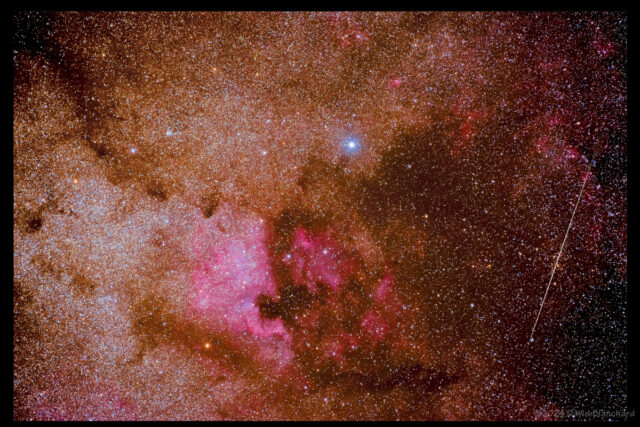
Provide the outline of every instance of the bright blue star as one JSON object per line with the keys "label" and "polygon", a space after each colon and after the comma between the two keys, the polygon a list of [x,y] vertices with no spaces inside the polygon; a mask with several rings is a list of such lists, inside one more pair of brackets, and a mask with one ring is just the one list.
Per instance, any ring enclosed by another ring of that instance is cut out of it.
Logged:
{"label": "bright blue star", "polygon": [[351,154],[351,153],[355,153],[359,151],[360,147],[360,145],[358,141],[354,138],[350,138],[345,142],[344,146],[347,152]]}

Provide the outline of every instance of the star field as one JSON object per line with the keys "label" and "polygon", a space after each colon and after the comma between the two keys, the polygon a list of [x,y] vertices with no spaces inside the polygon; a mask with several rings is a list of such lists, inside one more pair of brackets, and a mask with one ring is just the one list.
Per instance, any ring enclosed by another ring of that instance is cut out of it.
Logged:
{"label": "star field", "polygon": [[623,12],[290,12],[21,12],[13,15],[14,333],[14,420],[507,420],[602,419],[595,411],[627,410],[626,324],[627,250],[627,19]]}

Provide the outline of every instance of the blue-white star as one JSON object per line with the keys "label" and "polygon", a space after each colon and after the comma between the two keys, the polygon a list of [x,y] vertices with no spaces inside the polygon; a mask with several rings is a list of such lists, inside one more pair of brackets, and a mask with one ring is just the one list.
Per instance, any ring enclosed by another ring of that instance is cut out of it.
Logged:
{"label": "blue-white star", "polygon": [[355,153],[359,151],[360,147],[360,145],[358,141],[354,138],[350,138],[345,142],[344,146],[347,152],[350,153]]}

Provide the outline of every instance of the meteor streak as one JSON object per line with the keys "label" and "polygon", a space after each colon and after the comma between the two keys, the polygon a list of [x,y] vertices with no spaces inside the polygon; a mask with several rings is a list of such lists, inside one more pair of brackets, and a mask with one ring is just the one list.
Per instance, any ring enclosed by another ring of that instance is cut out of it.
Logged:
{"label": "meteor streak", "polygon": [[589,167],[582,184],[582,186],[577,200],[568,226],[562,243],[551,272],[551,275],[539,310],[534,324],[532,330],[529,342],[533,342],[533,337],[537,324],[549,290],[551,284],[561,256],[571,227],[579,204],[590,173],[591,167],[591,163],[589,163]]}

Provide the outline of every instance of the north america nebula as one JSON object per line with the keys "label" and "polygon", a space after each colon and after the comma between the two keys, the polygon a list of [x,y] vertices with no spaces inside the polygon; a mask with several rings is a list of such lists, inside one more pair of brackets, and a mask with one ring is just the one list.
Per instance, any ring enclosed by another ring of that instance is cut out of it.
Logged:
{"label": "north america nebula", "polygon": [[514,420],[617,419],[627,408],[627,15],[617,12],[24,12],[13,15],[13,333],[13,417],[17,420]]}

